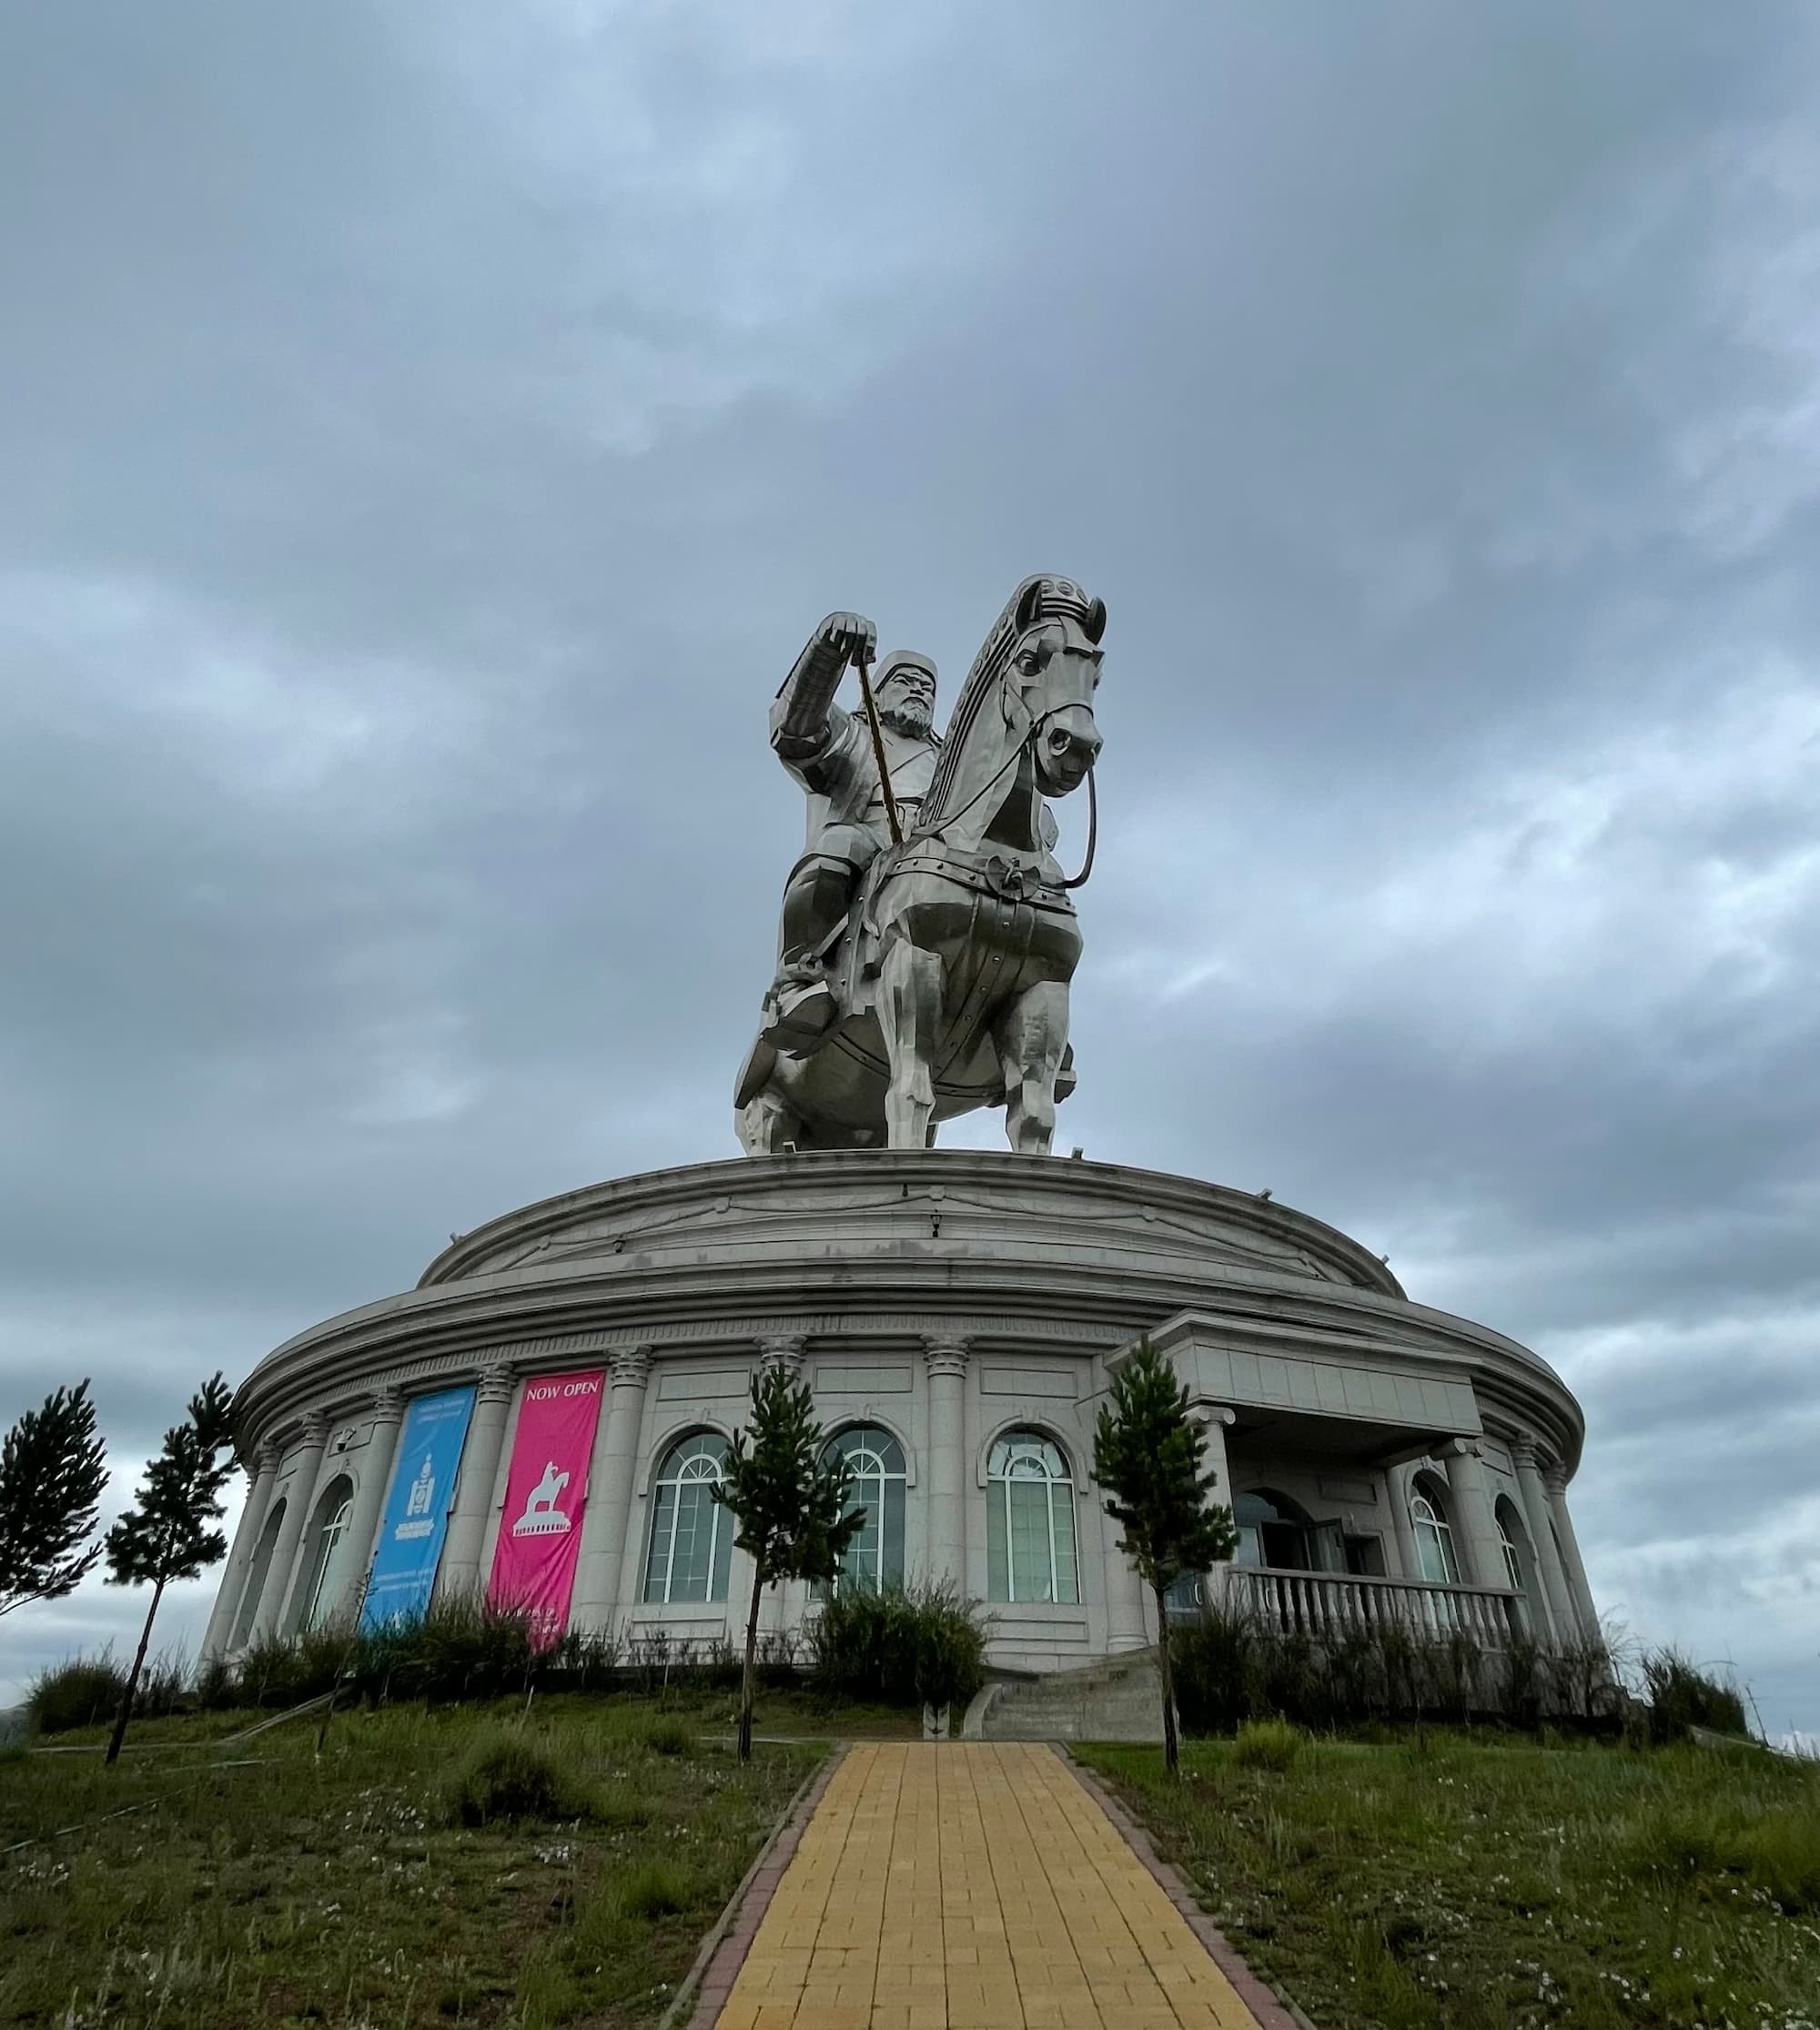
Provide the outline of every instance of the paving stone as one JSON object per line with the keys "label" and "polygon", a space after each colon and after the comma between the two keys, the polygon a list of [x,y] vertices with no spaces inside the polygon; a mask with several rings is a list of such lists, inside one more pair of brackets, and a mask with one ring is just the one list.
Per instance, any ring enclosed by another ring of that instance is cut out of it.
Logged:
{"label": "paving stone", "polygon": [[1052,1748],[1034,1743],[864,1744],[849,1750],[826,1784],[750,1937],[743,1964],[696,2019],[725,2030],[1261,2030],[1262,2023],[1211,1955],[1197,1914],[1178,1906],[1142,1840],[1127,1834]]}

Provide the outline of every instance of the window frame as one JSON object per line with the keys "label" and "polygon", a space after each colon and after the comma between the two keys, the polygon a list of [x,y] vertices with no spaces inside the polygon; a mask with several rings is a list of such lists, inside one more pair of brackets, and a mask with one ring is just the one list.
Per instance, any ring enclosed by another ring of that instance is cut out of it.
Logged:
{"label": "window frame", "polygon": [[[1422,1584],[1457,1586],[1462,1583],[1453,1530],[1444,1501],[1429,1487],[1421,1482],[1411,1482],[1408,1499],[1408,1515],[1417,1550],[1417,1579]],[[1423,1554],[1425,1546],[1431,1543],[1436,1548],[1444,1577],[1437,1578],[1428,1570]]]}
{"label": "window frame", "polygon": [[[650,1482],[651,1502],[639,1595],[641,1606],[668,1607],[724,1603],[729,1597],[731,1553],[735,1524],[731,1511],[709,1491],[710,1528],[703,1594],[700,1599],[677,1596],[675,1589],[676,1548],[682,1488],[724,1485],[724,1466],[731,1449],[724,1435],[710,1427],[698,1427],[671,1439],[660,1454]],[[652,1591],[653,1567],[666,1491],[672,1496],[662,1593]],[[685,1448],[705,1440],[720,1449],[712,1458],[713,1471],[685,1470],[710,1457],[706,1451],[685,1452]],[[666,1471],[674,1460],[676,1471]]]}
{"label": "window frame", "polygon": [[[1072,1461],[1059,1439],[1036,1426],[1014,1425],[996,1434],[989,1448],[986,1463],[988,1594],[998,1604],[1077,1606],[1081,1604],[1079,1547]],[[1012,1488],[1040,1485],[1046,1489],[1045,1506],[1048,1576],[1046,1591],[1019,1593],[1013,1529]],[[1059,1591],[1060,1561],[1057,1557],[1057,1500],[1058,1490],[1065,1499],[1070,1587],[1066,1595]],[[1002,1602],[991,1585],[992,1541],[995,1526],[1003,1531],[1005,1591]],[[1021,1447],[1022,1457],[1035,1459],[1043,1468],[1042,1474],[1009,1472]]]}
{"label": "window frame", "polygon": [[[864,1507],[869,1517],[876,1516],[877,1524],[872,1575],[849,1571],[844,1556],[841,1570],[826,1591],[836,1591],[844,1582],[858,1582],[879,1591],[903,1584],[906,1555],[906,1520],[909,1472],[907,1449],[895,1432],[875,1420],[857,1420],[840,1427],[827,1438],[819,1459],[824,1464],[837,1457],[849,1459],[851,1455],[841,1450],[844,1441],[875,1439],[884,1440],[888,1452],[868,1443],[864,1449],[880,1463],[877,1472],[849,1472],[848,1503]],[[877,1502],[860,1499],[862,1488],[868,1484],[877,1488]],[[889,1536],[894,1524],[896,1535],[895,1558],[892,1558]],[[894,1510],[890,1490],[895,1481],[900,1494]],[[897,1462],[894,1468],[888,1461],[894,1452]],[[895,1572],[886,1576],[895,1562]]]}
{"label": "window frame", "polygon": [[[351,1475],[342,1472],[331,1480],[317,1505],[317,1519],[310,1533],[307,1581],[295,1612],[294,1626],[297,1633],[306,1633],[315,1629],[339,1550],[349,1530],[356,1491]],[[339,1485],[346,1490],[332,1510],[328,1506]]]}

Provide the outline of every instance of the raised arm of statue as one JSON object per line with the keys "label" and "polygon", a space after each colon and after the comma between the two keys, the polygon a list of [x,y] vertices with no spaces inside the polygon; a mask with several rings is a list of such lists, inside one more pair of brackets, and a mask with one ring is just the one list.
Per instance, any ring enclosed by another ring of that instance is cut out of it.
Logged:
{"label": "raised arm of statue", "polygon": [[830,737],[834,698],[844,671],[862,649],[868,662],[876,656],[876,632],[872,621],[854,612],[834,612],[826,617],[811,636],[776,696],[771,713],[771,744],[786,764],[810,761],[823,750]]}

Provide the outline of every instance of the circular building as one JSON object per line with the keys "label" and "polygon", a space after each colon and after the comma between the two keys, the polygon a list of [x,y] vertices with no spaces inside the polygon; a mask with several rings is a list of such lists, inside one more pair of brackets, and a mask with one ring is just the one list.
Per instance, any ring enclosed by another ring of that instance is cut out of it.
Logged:
{"label": "circular building", "polygon": [[[1541,1358],[1494,1330],[1410,1301],[1384,1265],[1344,1234],[1279,1204],[1207,1183],[1108,1165],[989,1152],[857,1150],[708,1163],[610,1181],[514,1211],[453,1242],[411,1289],[312,1327],[264,1358],[238,1391],[236,1429],[253,1481],[206,1639],[211,1655],[362,1611],[371,1619],[468,1591],[529,1606],[547,1632],[614,1627],[629,1643],[713,1644],[739,1634],[751,1572],[712,1490],[755,1371],[781,1365],[808,1382],[829,1443],[846,1454],[868,1516],[850,1568],[873,1583],[943,1580],[987,1604],[994,1663],[1048,1671],[1154,1642],[1154,1619],[1089,1480],[1095,1416],[1117,1362],[1147,1334],[1186,1382],[1241,1536],[1237,1560],[1210,1581],[1312,1633],[1376,1617],[1565,1644],[1598,1631],[1564,1495],[1583,1440],[1576,1401]],[[814,1606],[804,1587],[766,1600],[765,1630],[794,1631]],[[1177,1604],[1191,1612],[1202,1581],[1188,1580]]]}

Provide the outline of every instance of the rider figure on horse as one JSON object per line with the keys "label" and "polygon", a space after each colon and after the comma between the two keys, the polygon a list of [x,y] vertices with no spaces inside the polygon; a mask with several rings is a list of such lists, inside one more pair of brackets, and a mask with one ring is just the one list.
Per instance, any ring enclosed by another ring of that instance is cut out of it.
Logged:
{"label": "rider figure on horse", "polygon": [[[863,615],[837,611],[820,622],[777,694],[769,717],[772,748],[808,795],[806,850],[791,872],[784,895],[778,974],[764,1005],[762,1041],[788,1055],[806,1055],[824,1037],[839,1013],[827,966],[868,867],[890,839],[887,809],[871,727],[834,703],[834,693],[849,663],[869,664],[875,653],[875,629]],[[930,785],[941,745],[932,728],[937,669],[930,657],[902,649],[885,657],[874,684],[878,730],[895,803],[907,831]]]}

